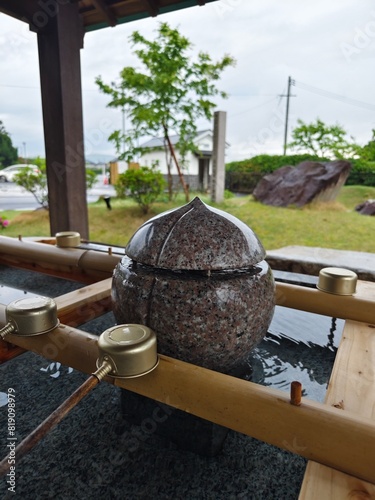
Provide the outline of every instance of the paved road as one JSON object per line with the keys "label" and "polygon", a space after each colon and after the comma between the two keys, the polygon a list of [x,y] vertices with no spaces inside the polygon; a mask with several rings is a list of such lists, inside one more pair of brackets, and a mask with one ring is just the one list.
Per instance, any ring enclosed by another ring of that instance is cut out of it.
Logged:
{"label": "paved road", "polygon": [[[33,195],[14,183],[0,183],[0,210],[34,210],[40,206],[36,201]],[[97,201],[102,195],[114,196],[115,192],[113,186],[103,184],[99,182],[92,189],[88,191],[87,200],[90,203]]]}

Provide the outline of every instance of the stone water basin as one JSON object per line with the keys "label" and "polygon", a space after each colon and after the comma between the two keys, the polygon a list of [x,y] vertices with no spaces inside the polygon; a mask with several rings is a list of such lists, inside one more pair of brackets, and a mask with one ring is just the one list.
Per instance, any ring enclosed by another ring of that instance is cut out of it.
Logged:
{"label": "stone water basin", "polygon": [[205,205],[198,197],[191,202],[180,208],[166,212],[149,220],[136,231],[126,248],[125,255],[114,271],[112,294],[114,314],[118,323],[138,323],[151,327],[158,335],[158,352],[223,373],[239,374],[243,371],[250,352],[265,336],[274,312],[275,296],[275,286],[272,272],[265,260],[265,250],[254,232],[244,223],[223,211]]}

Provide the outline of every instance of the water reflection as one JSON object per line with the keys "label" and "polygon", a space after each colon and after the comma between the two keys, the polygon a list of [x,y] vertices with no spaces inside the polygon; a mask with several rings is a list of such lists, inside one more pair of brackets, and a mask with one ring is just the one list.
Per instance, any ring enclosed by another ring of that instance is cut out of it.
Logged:
{"label": "water reflection", "polygon": [[253,368],[252,380],[263,385],[270,386],[283,390],[289,391],[290,383],[294,380],[300,381],[303,386],[303,395],[318,401],[323,401],[342,331],[344,322],[336,319],[305,312],[278,307],[268,333],[264,340],[254,349],[249,358],[249,363]]}
{"label": "water reflection", "polygon": [[29,297],[36,297],[36,295],[20,289],[14,288],[4,285],[0,285],[0,303],[2,304],[6,304],[6,305],[15,300],[23,298],[27,295]]}

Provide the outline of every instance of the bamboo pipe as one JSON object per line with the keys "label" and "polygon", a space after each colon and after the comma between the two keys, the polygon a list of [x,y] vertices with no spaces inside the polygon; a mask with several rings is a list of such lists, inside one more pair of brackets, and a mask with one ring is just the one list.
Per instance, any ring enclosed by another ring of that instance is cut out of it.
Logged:
{"label": "bamboo pipe", "polygon": [[[299,407],[291,404],[287,393],[215,372],[161,355],[158,368],[152,373],[136,379],[114,379],[115,385],[135,392],[255,438],[368,481],[375,482],[375,423],[370,419],[358,416],[352,412],[340,410],[326,405],[305,399]],[[97,338],[83,332],[65,327],[58,327],[54,331],[38,337],[29,338],[9,335],[8,340],[15,344],[48,357],[49,352],[45,350],[44,345],[53,343],[56,347],[61,343],[63,347],[55,353],[53,359],[87,373],[93,373],[98,355]]]}
{"label": "bamboo pipe", "polygon": [[375,422],[368,418],[361,417],[352,412],[342,410],[303,398],[299,406],[292,405],[288,393],[235,378],[160,355],[159,366],[153,374],[145,376],[143,380],[115,380],[115,385],[167,404],[215,423],[250,436],[359,478],[375,483]]}
{"label": "bamboo pipe", "polygon": [[[111,310],[111,278],[107,279],[66,294],[60,296],[55,299],[59,318],[62,323],[72,326],[78,326],[103,314]],[[12,345],[0,339],[0,364],[12,359],[26,351],[23,349]],[[5,324],[6,320],[5,313],[6,306],[0,304],[0,324]]]}
{"label": "bamboo pipe", "polygon": [[100,381],[108,373],[112,370],[112,366],[109,364],[104,367],[102,367],[93,374],[70,396],[34,430],[24,439],[19,443],[13,452],[11,451],[0,463],[0,477],[4,476],[9,470],[12,463],[12,458],[14,453],[14,459],[16,464],[44,437],[87,395]]}
{"label": "bamboo pipe", "polygon": [[0,236],[0,261],[10,265],[16,265],[28,264],[31,266],[39,265],[41,269],[49,269],[72,274],[72,280],[75,274],[92,274],[103,279],[111,276],[114,268],[121,259],[120,255],[111,255],[93,250],[89,250],[77,248],[62,248],[32,241],[19,240],[4,236]]}
{"label": "bamboo pipe", "polygon": [[351,296],[341,296],[323,292],[317,289],[295,285],[280,283],[276,283],[276,304],[278,305],[337,318],[348,319],[360,322],[375,324],[375,283],[359,281],[357,285],[357,291],[355,295]]}
{"label": "bamboo pipe", "polygon": [[96,370],[96,361],[98,356],[97,343],[98,338],[97,336],[63,324],[62,324],[50,332],[37,336],[33,338],[34,342],[27,342],[25,336],[19,336],[11,334],[6,337],[6,341],[14,345],[21,347],[26,350],[31,351],[53,361],[57,361],[64,365],[69,366],[84,373],[91,374]]}
{"label": "bamboo pipe", "polygon": [[72,326],[78,326],[97,317],[111,310],[111,289],[112,279],[108,278],[104,280],[65,294],[55,298],[59,318],[62,323]]}

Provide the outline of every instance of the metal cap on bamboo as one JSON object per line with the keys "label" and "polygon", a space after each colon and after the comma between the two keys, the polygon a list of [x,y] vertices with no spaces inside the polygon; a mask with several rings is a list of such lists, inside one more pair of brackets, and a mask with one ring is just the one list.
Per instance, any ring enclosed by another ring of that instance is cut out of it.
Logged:
{"label": "metal cap on bamboo", "polygon": [[156,334],[149,328],[145,326],[136,324],[122,324],[108,329],[101,334],[98,341],[99,355],[97,362],[98,368],[109,361],[114,369],[108,375],[121,378],[132,378],[141,376],[146,374],[153,370],[158,365],[157,344]]}
{"label": "metal cap on bamboo", "polygon": [[342,268],[328,267],[322,269],[319,274],[319,278],[317,286],[318,289],[324,292],[339,295],[352,295],[356,292],[357,274],[352,271]]}
{"label": "metal cap on bamboo", "polygon": [[39,296],[36,297],[24,298],[13,301],[6,308],[6,319],[8,324],[12,326],[12,333],[23,336],[30,336],[43,334],[48,332],[55,328],[59,323],[57,316],[57,307],[55,301],[47,297]]}
{"label": "metal cap on bamboo", "polygon": [[81,243],[81,237],[79,232],[69,231],[65,231],[63,232],[59,232],[55,234],[56,241],[56,245],[61,248],[78,247]]}

